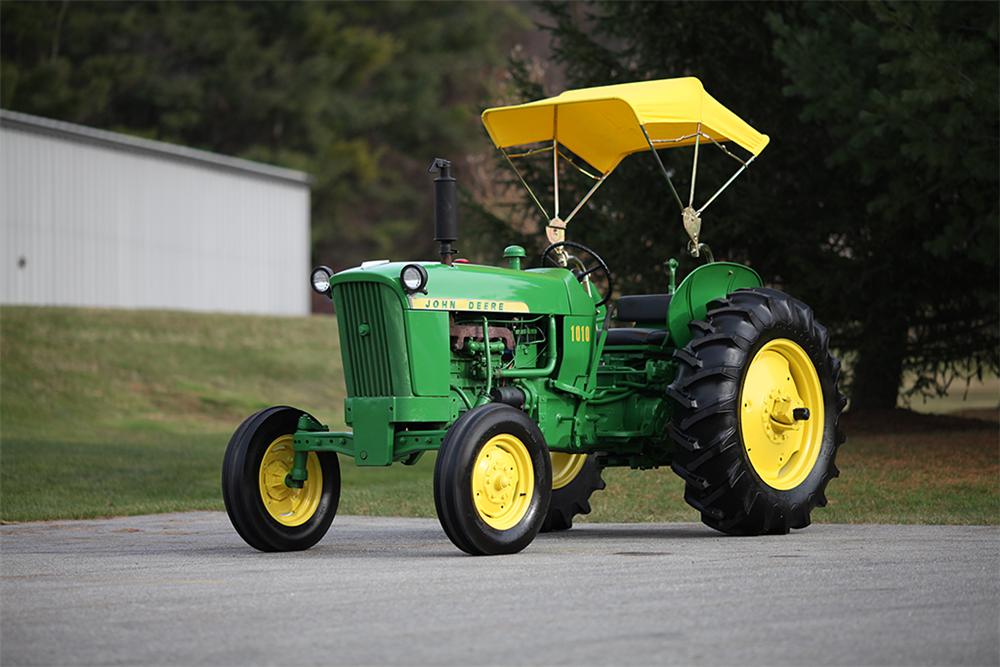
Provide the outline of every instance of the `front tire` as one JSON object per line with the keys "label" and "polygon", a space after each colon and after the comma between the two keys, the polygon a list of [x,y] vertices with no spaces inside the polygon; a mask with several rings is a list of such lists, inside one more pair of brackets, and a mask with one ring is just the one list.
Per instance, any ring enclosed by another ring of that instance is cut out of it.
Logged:
{"label": "front tire", "polygon": [[235,529],[250,546],[265,552],[304,550],[310,548],[325,535],[336,513],[339,502],[341,484],[339,463],[335,453],[309,452],[307,466],[308,478],[301,489],[293,489],[284,485],[284,477],[291,470],[293,456],[292,435],[297,429],[302,411],[284,405],[261,410],[245,420],[232,436],[225,453],[222,476],[223,497],[227,513]]}
{"label": "front tire", "polygon": [[437,457],[434,478],[434,495],[438,518],[449,539],[461,550],[472,555],[512,554],[523,550],[536,536],[546,515],[551,497],[551,466],[548,449],[537,425],[523,412],[505,404],[491,403],[468,411],[459,418],[447,432]]}
{"label": "front tire", "polygon": [[685,501],[700,511],[703,522],[724,533],[739,535],[781,534],[810,525],[812,509],[827,505],[826,486],[839,473],[834,462],[837,449],[845,439],[838,425],[846,400],[837,388],[841,363],[830,354],[826,329],[816,321],[809,306],[775,289],[736,290],[726,298],[710,302],[705,320],[690,323],[693,339],[673,356],[678,363],[677,376],[667,391],[677,408],[668,430],[677,447],[672,468],[686,482]]}

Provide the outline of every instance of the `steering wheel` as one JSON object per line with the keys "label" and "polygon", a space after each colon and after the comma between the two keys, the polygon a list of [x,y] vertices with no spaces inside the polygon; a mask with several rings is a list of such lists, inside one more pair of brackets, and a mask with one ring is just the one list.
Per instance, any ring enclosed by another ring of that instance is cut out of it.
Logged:
{"label": "steering wheel", "polygon": [[595,251],[582,244],[569,241],[562,241],[550,245],[542,252],[541,259],[542,265],[569,269],[591,294],[591,285],[596,285],[598,292],[604,296],[595,303],[595,308],[604,305],[611,299],[613,287],[612,276],[607,264]]}

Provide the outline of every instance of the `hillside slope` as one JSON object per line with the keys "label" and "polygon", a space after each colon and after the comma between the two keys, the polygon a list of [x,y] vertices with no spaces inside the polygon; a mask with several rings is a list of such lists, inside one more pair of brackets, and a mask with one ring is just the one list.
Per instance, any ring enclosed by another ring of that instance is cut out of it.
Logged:
{"label": "hillside slope", "polygon": [[[288,404],[306,409],[333,427],[342,427],[344,391],[335,318],[329,317],[290,318],[71,308],[3,307],[0,311],[0,512],[2,520],[73,518],[193,509],[222,509],[219,481],[223,451],[230,435],[244,417],[267,405]],[[398,513],[431,513],[433,501],[422,487],[427,473],[396,467],[388,470],[358,471],[345,465],[345,484],[350,484],[359,472],[372,473],[344,506],[348,511],[368,511],[371,495],[390,493],[399,500]],[[395,488],[417,485],[420,491]]]}

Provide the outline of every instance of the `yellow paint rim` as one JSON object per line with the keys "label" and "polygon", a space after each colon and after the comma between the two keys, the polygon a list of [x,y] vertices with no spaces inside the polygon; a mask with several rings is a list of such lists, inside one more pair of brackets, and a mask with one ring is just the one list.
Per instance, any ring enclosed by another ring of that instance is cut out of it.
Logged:
{"label": "yellow paint rim", "polygon": [[551,452],[550,454],[552,465],[552,486],[553,490],[564,487],[573,481],[578,475],[586,462],[587,454],[573,454],[562,452]]}
{"label": "yellow paint rim", "polygon": [[[749,365],[740,394],[740,428],[744,449],[756,473],[770,487],[780,490],[790,490],[801,484],[813,470],[822,447],[824,428],[824,406],[821,382],[811,359],[802,347],[789,339],[779,338],[768,342],[754,356]],[[794,420],[793,410],[797,408],[809,408],[808,420]]]}
{"label": "yellow paint rim", "polygon": [[472,477],[472,497],[479,516],[487,525],[498,530],[507,530],[517,525],[525,516],[532,500],[534,489],[534,471],[530,455],[526,447],[520,439],[510,434],[500,434],[493,437],[484,444],[475,460]]}
{"label": "yellow paint rim", "polygon": [[259,472],[259,491],[264,508],[271,517],[280,524],[291,527],[302,525],[315,515],[322,497],[323,481],[322,468],[315,452],[309,452],[307,460],[307,471],[308,477],[300,490],[285,486],[285,479],[292,469],[294,457],[293,435],[285,435],[274,440],[268,447],[261,461]]}

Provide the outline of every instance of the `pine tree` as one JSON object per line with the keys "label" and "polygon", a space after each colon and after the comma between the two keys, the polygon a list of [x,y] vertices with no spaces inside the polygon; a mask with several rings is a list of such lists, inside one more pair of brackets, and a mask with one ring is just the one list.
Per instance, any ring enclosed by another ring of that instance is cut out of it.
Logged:
{"label": "pine tree", "polygon": [[[557,60],[572,87],[694,75],[702,80],[711,94],[773,139],[761,157],[705,214],[702,234],[719,258],[748,262],[769,282],[811,303],[854,368],[851,386],[854,409],[892,409],[907,377],[913,392],[943,392],[953,380],[998,371],[998,126],[997,5],[985,3],[916,4],[600,3],[585,5],[557,2],[543,4]],[[671,255],[683,256],[684,236],[677,207],[648,153],[630,156],[609,180],[597,202],[573,223],[572,236],[596,247],[618,271],[622,291],[664,291],[662,260]],[[733,166],[705,151],[697,184],[704,193],[722,182]],[[684,192],[691,158],[689,148],[660,152]],[[546,193],[548,173],[527,169],[533,186]],[[515,79],[528,99],[537,96],[537,81]]]}

